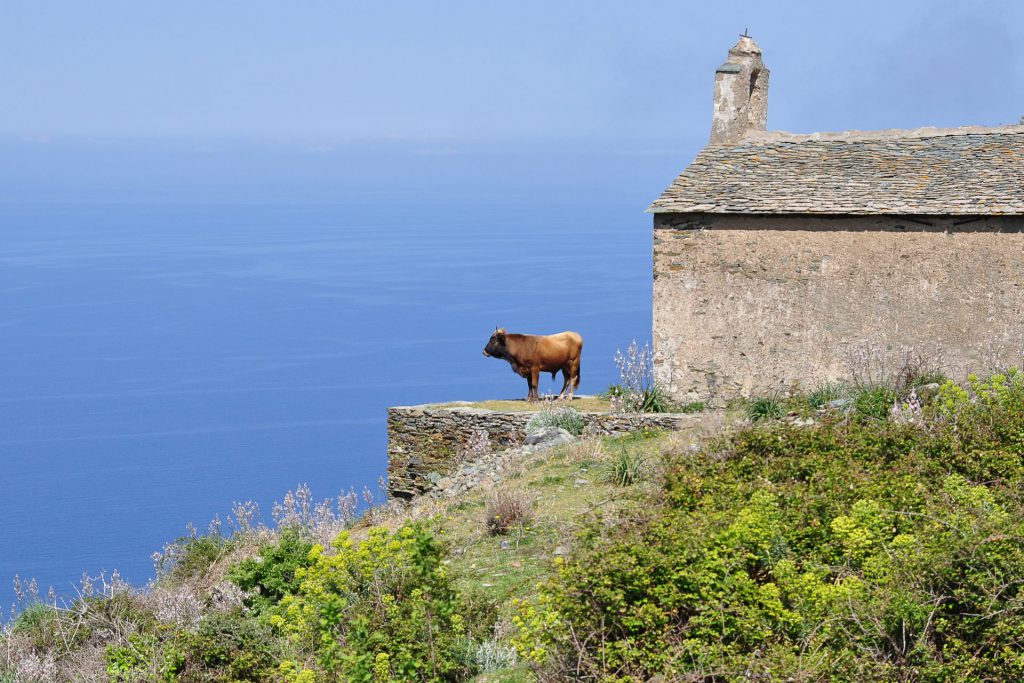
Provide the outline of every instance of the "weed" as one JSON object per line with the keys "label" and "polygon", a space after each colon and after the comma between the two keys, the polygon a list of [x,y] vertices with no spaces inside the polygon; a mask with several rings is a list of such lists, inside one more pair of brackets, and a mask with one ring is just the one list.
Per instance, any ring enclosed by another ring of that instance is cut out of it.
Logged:
{"label": "weed", "polygon": [[518,662],[518,657],[514,648],[495,638],[489,638],[479,642],[469,641],[469,654],[479,672],[486,674],[513,667]]}
{"label": "weed", "polygon": [[626,390],[621,384],[610,384],[605,391],[598,393],[599,398],[613,399],[622,396]]}
{"label": "weed", "polygon": [[453,506],[452,510],[460,511],[464,511],[484,506],[485,505],[484,501],[475,499],[463,500]]}
{"label": "weed", "polygon": [[487,530],[490,535],[505,535],[515,528],[525,526],[532,518],[532,499],[522,491],[506,489],[497,489],[487,497],[485,517]]}
{"label": "weed", "polygon": [[474,460],[482,457],[488,454],[492,451],[489,432],[483,429],[477,429],[472,434],[463,448],[462,458],[466,460]]}
{"label": "weed", "polygon": [[942,384],[948,379],[941,369],[941,356],[926,358],[913,349],[903,349],[901,362],[892,379],[890,384],[897,394],[902,395],[908,393],[914,388],[928,384],[935,383]]}
{"label": "weed", "polygon": [[56,608],[44,603],[36,603],[27,607],[17,615],[10,627],[10,633],[15,634],[20,634],[45,631],[50,627],[54,619],[58,616]]}
{"label": "weed", "polygon": [[620,373],[621,384],[609,386],[606,395],[611,399],[614,411],[628,413],[669,412],[674,408],[662,389],[654,379],[653,351],[648,343],[640,348],[634,339],[624,353],[620,350],[616,352],[614,359]]}
{"label": "weed", "polygon": [[354,490],[340,493],[336,501],[329,497],[317,503],[308,484],[301,484],[293,491],[288,491],[281,502],[274,504],[272,514],[278,529],[293,528],[324,545],[328,545],[335,536],[350,525],[356,519],[359,498]]}
{"label": "weed", "polygon": [[577,464],[601,459],[603,452],[601,440],[596,438],[584,438],[567,444],[564,448],[565,457],[568,462],[573,464]]}

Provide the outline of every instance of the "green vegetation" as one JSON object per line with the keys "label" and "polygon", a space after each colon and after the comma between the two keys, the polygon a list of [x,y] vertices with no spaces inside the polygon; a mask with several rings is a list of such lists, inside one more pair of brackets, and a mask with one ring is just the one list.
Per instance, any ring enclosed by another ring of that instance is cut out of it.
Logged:
{"label": "green vegetation", "polygon": [[564,429],[570,433],[577,436],[583,433],[586,423],[582,415],[572,407],[558,407],[556,408],[549,408],[534,414],[528,421],[525,427],[526,434],[531,434],[552,426]]}
{"label": "green vegetation", "polygon": [[835,382],[827,382],[819,386],[807,394],[806,398],[808,406],[814,409],[819,409],[827,406],[831,403],[849,398],[850,394],[850,389],[846,384]]}
{"label": "green vegetation", "polygon": [[1024,662],[1016,645],[1024,635],[1024,493],[1024,446],[1018,436],[1024,429],[1024,378],[1018,373],[960,386],[946,382],[921,424],[835,419],[814,428],[781,424],[744,430],[710,445],[692,459],[666,462],[661,494],[644,513],[612,533],[595,522],[580,536],[577,552],[544,583],[538,596],[518,603],[516,646],[538,669],[557,679],[638,681],[660,676],[670,680],[887,680],[1011,680],[1024,676]]}
{"label": "green vegetation", "polygon": [[616,412],[635,413],[660,413],[673,412],[676,408],[669,400],[664,390],[654,377],[654,357],[653,350],[647,342],[641,348],[634,339],[625,352],[618,350],[613,358],[620,373],[620,383],[611,385],[602,395],[610,399],[613,408]]}
{"label": "green vegetation", "polygon": [[499,412],[536,412],[549,409],[553,406],[567,405],[581,412],[607,412],[611,410],[611,403],[608,397],[600,396],[576,396],[571,401],[554,398],[531,402],[524,399],[512,400],[494,400],[474,402],[446,403],[433,405],[433,407],[467,407],[484,409]]}
{"label": "green vegetation", "polygon": [[783,400],[778,394],[772,394],[767,396],[757,397],[748,402],[746,408],[746,412],[748,419],[754,422],[762,420],[773,420],[778,419],[784,416],[786,412],[783,406]]}
{"label": "green vegetation", "polygon": [[702,401],[693,401],[695,402],[690,402],[678,407],[678,412],[688,414],[693,414],[702,412],[706,410],[706,403]]}
{"label": "green vegetation", "polygon": [[897,394],[891,389],[884,385],[866,386],[856,391],[853,397],[853,408],[858,415],[864,418],[870,418],[878,420],[885,420],[897,398]]}
{"label": "green vegetation", "polygon": [[926,399],[911,393],[915,383],[820,387],[806,395],[764,398],[757,419],[706,442],[687,432],[638,432],[619,438],[583,438],[555,449],[523,456],[497,488],[471,490],[454,499],[423,499],[413,509],[376,508],[355,519],[348,508],[331,515],[306,493],[292,495],[275,529],[241,521],[233,534],[186,535],[161,554],[159,579],[147,590],[134,590],[116,579],[91,580],[69,605],[55,606],[32,590],[0,637],[0,680],[331,683],[342,681],[680,681],[991,681],[1024,679],[1024,375],[1012,372],[929,388]]}
{"label": "green vegetation", "polygon": [[[486,527],[489,535],[505,535],[528,524],[532,518],[532,500],[523,492],[504,489],[499,489],[488,496],[486,503]],[[564,481],[564,477],[548,475],[542,481],[542,485],[558,484]]]}
{"label": "green vegetation", "polygon": [[170,552],[162,554],[157,562],[156,568],[158,575],[167,575],[171,579],[179,582],[200,577],[207,573],[214,564],[224,558],[231,552],[233,543],[231,539],[225,538],[217,532],[198,536],[194,534],[178,538],[175,542],[169,545]]}
{"label": "green vegetation", "polygon": [[374,681],[449,681],[466,680],[468,672],[461,645],[466,626],[459,610],[459,600],[443,563],[445,551],[432,532],[423,524],[405,524],[393,533],[382,527],[370,528],[367,537],[356,543],[348,532],[342,532],[334,541],[331,555],[318,545],[310,552],[311,567],[297,570],[300,583],[297,594],[285,596],[271,618],[271,624],[285,635],[301,656],[281,662],[279,669],[286,681],[300,683],[319,680]]}
{"label": "green vegetation", "polygon": [[606,479],[610,482],[619,486],[629,486],[641,481],[643,474],[643,470],[646,460],[643,453],[629,449],[623,446],[606,466]]}
{"label": "green vegetation", "polygon": [[608,398],[613,408],[618,408],[627,412],[643,413],[698,412],[703,411],[706,405],[702,402],[692,402],[683,407],[679,408],[669,401],[660,385],[652,383],[650,386],[640,391],[633,391],[621,384],[611,384],[600,396]]}
{"label": "green vegetation", "polygon": [[246,593],[245,604],[259,612],[267,611],[287,596],[294,594],[298,588],[299,580],[299,570],[307,569],[313,561],[309,554],[314,545],[294,528],[286,528],[281,534],[276,544],[270,544],[260,547],[258,556],[245,559],[232,567],[228,574],[228,579]]}
{"label": "green vegetation", "polygon": [[285,651],[284,644],[263,621],[251,618],[238,609],[227,612],[213,612],[202,619],[194,630],[178,634],[174,641],[166,648],[162,670],[166,681],[264,681],[273,677]]}

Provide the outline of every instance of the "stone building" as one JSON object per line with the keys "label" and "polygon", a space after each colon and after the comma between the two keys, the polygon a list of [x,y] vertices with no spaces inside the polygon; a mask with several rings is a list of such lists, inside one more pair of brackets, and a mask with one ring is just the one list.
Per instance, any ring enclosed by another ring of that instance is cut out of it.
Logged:
{"label": "stone building", "polygon": [[894,357],[908,349],[940,362],[953,375],[983,369],[995,363],[1020,362],[1024,338],[1024,125],[806,134],[766,131],[768,73],[756,42],[743,36],[716,72],[711,142],[648,209],[654,214],[654,279],[653,332],[657,378],[677,400],[721,400],[848,377],[851,355],[869,346]]}

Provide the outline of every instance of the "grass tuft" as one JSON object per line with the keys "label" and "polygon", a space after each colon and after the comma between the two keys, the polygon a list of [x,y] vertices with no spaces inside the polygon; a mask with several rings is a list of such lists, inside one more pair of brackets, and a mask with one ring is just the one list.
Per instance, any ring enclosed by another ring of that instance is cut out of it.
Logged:
{"label": "grass tuft", "polygon": [[811,408],[817,409],[822,407],[831,402],[849,397],[850,391],[849,387],[845,384],[840,382],[828,382],[819,386],[807,394],[807,401]]}
{"label": "grass tuft", "polygon": [[498,535],[505,535],[517,528],[521,528],[527,525],[532,518],[532,512],[533,502],[531,497],[523,491],[506,489],[499,489],[494,491],[488,496],[485,506],[485,523],[488,533],[493,536]]}
{"label": "grass tuft", "polygon": [[862,417],[880,420],[886,420],[896,399],[896,393],[886,385],[875,385],[860,388],[853,398],[853,406],[856,413]]}
{"label": "grass tuft", "polygon": [[630,486],[642,480],[644,466],[646,459],[643,453],[623,447],[620,451],[607,465],[606,478],[609,482],[619,486]]}
{"label": "grass tuft", "polygon": [[747,416],[752,422],[756,422],[764,420],[774,420],[782,418],[785,414],[782,401],[778,394],[772,394],[754,398],[746,405],[746,412]]}
{"label": "grass tuft", "polygon": [[582,434],[586,425],[585,419],[578,411],[570,407],[559,407],[541,411],[533,415],[527,423],[525,429],[528,435],[552,426],[562,428],[574,435],[578,436]]}

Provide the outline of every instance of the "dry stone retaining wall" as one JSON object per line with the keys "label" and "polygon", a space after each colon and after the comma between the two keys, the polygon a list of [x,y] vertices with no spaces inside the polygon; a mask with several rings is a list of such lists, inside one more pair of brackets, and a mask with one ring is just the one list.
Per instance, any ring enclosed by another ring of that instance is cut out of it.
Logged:
{"label": "dry stone retaining wall", "polygon": [[[388,409],[388,491],[391,496],[408,499],[430,489],[438,480],[454,471],[466,459],[468,443],[475,433],[483,430],[487,433],[491,449],[498,450],[517,446],[523,442],[526,424],[535,412],[504,412],[468,407],[427,406],[393,407]],[[642,429],[662,429],[677,430],[696,422],[695,416],[686,414],[646,414],[635,416],[607,413],[582,412],[587,433],[607,435],[625,433]]]}

